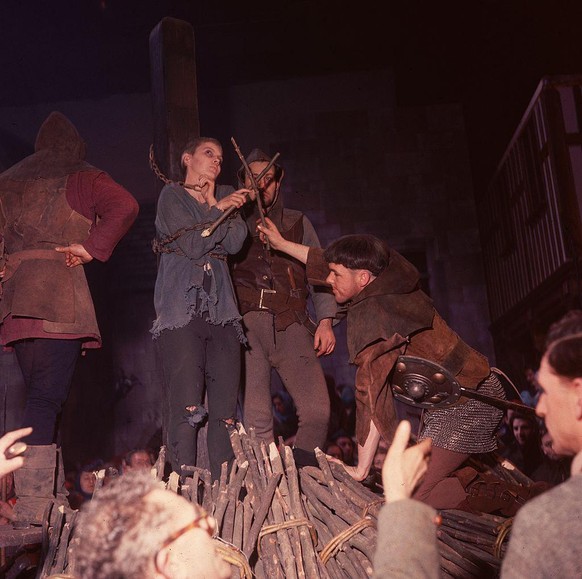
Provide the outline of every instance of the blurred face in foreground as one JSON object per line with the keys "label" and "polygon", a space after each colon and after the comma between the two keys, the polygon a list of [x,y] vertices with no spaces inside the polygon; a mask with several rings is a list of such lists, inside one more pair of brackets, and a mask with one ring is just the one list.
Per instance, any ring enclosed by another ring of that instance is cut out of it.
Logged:
{"label": "blurred face in foreground", "polygon": [[582,378],[571,379],[557,374],[544,356],[542,360],[538,376],[538,381],[541,388],[541,394],[536,409],[537,415],[543,418],[553,442],[553,450],[559,455],[574,455],[582,450],[582,440],[578,432],[580,422],[582,418],[582,409],[580,399],[580,391],[582,387]]}
{"label": "blurred face in foreground", "polygon": [[170,577],[174,579],[226,579],[231,576],[230,565],[216,552],[215,543],[211,537],[214,527],[213,519],[205,515],[201,517],[199,511],[190,503],[183,498],[174,493],[162,489],[152,491],[147,497],[148,501],[159,503],[168,514],[168,520],[172,521],[177,536],[170,535],[165,546],[157,553],[155,563],[157,571],[156,577]]}

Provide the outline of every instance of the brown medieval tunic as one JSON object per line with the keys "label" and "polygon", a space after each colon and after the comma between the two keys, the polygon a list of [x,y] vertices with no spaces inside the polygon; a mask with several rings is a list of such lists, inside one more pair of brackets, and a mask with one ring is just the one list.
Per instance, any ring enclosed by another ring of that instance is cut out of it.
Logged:
{"label": "brown medieval tunic", "polygon": [[55,247],[80,242],[95,259],[107,261],[116,244],[127,231],[137,216],[139,206],[133,196],[104,173],[84,161],[85,146],[74,126],[62,114],[53,112],[43,124],[38,134],[34,153],[0,175],[0,232],[6,251],[6,269],[1,285],[3,293],[0,303],[0,343],[5,345],[28,338],[81,339],[85,347],[99,347],[101,342],[93,305],[83,267],[66,268],[64,254],[55,251]]}
{"label": "brown medieval tunic", "polygon": [[[356,401],[357,405],[356,436],[359,444],[364,445],[367,438],[371,419],[384,439],[391,441],[397,422],[390,385],[388,378],[399,355],[404,354],[420,357],[439,363],[453,373],[463,387],[475,388],[490,375],[489,363],[486,358],[463,342],[455,332],[450,329],[434,308],[430,299],[420,288],[418,271],[410,263],[394,250],[390,250],[389,266],[347,306],[347,336],[350,361],[357,365],[356,382]],[[328,266],[323,257],[323,250],[311,249],[308,254],[307,275],[312,284],[324,284],[329,271]],[[483,451],[492,450],[494,423],[486,434],[490,442],[484,445]],[[446,410],[458,413],[462,404]],[[441,411],[435,410],[428,414],[436,414]]]}

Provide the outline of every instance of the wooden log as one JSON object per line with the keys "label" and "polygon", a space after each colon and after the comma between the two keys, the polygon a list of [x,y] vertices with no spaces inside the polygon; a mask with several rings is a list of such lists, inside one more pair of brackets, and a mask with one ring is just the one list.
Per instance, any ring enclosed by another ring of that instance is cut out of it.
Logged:
{"label": "wooden log", "polygon": [[302,466],[302,472],[306,473],[310,476],[320,484],[327,486],[327,480],[322,471],[321,468],[313,466]]}
{"label": "wooden log", "polygon": [[184,481],[179,488],[179,494],[184,498],[190,502],[192,502],[192,477],[186,477]]}
{"label": "wooden log", "polygon": [[249,533],[249,539],[243,551],[247,558],[250,558],[255,548],[259,533],[271,504],[275,489],[280,479],[280,475],[275,473],[269,481],[268,488],[263,492],[261,502],[255,514],[255,517]]}
{"label": "wooden log", "polygon": [[258,559],[255,565],[254,570],[255,575],[256,579],[270,579],[266,574],[263,563],[262,559]]}
{"label": "wooden log", "polygon": [[180,475],[175,472],[171,472],[166,485],[167,490],[177,493],[180,483]]}
{"label": "wooden log", "polygon": [[[284,502],[282,498],[282,494],[280,489],[281,485],[286,485],[286,480],[283,472],[277,488],[275,489],[275,493],[269,515],[269,519],[271,523],[277,523],[275,516],[274,509],[277,509],[279,513],[279,523],[285,521],[283,508]],[[270,454],[265,443],[261,440],[260,449],[263,463],[266,475],[269,477],[274,473],[273,466],[271,463]],[[275,459],[280,458],[277,452],[274,456]],[[284,536],[288,536],[285,529]]]}
{"label": "wooden log", "polygon": [[317,563],[319,572],[319,576],[323,579],[331,579],[330,573],[319,557],[317,559]]}
{"label": "wooden log", "polygon": [[364,555],[360,550],[354,549],[354,553],[356,557],[359,561],[360,565],[364,572],[366,577],[371,577],[373,574],[373,565],[371,561],[366,557]]}
{"label": "wooden log", "polygon": [[48,577],[51,573],[51,569],[55,560],[61,534],[65,519],[64,507],[60,507],[57,509],[53,505],[53,511],[56,511],[55,520],[50,537],[47,551],[43,562],[42,563],[42,570],[38,577]]}
{"label": "wooden log", "polygon": [[471,574],[466,572],[463,568],[459,566],[455,563],[441,556],[440,561],[441,569],[445,571],[447,574],[456,579],[475,579],[475,576]]}
{"label": "wooden log", "polygon": [[[323,522],[323,528],[319,527],[321,534],[321,548],[330,543],[331,540],[345,528],[345,523],[335,516],[315,497],[311,497],[307,501],[310,508],[317,519]],[[352,551],[345,549],[336,553],[335,559],[340,568],[344,570],[348,577],[354,578],[366,576],[359,567],[358,563],[355,559]],[[330,559],[330,562],[334,559]]]}
{"label": "wooden log", "polygon": [[267,481],[267,472],[266,474],[263,458],[263,454],[261,450],[261,441],[256,438],[255,432],[254,428],[249,428],[249,439],[250,443],[253,453],[257,460],[257,464],[260,476],[263,481]]}
{"label": "wooden log", "polygon": [[491,553],[493,553],[493,549],[494,541],[489,538],[486,538],[482,535],[465,531],[460,531],[441,525],[441,530],[456,539],[477,545]]}
{"label": "wooden log", "polygon": [[[228,465],[225,461],[221,466],[221,471],[216,499],[213,497],[215,504],[215,512],[214,517],[216,520],[220,535],[222,536],[221,530],[222,528],[223,516],[226,510],[228,501],[228,488],[227,484],[228,478]],[[233,479],[233,471],[237,468],[236,463],[233,461],[230,474],[230,478]]]}
{"label": "wooden log", "polygon": [[[55,555],[54,563],[51,569],[51,574],[58,574],[64,572],[66,558],[72,526],[68,520],[69,516],[65,514],[65,522],[62,528],[60,535],[57,551]],[[52,532],[55,532],[54,527]]]}
{"label": "wooden log", "polygon": [[31,527],[27,529],[13,529],[12,525],[0,525],[0,545],[7,547],[16,547],[21,548],[29,544],[36,544],[41,543],[43,531],[41,527]]}
{"label": "wooden log", "polygon": [[[292,551],[298,578],[302,579],[306,576],[303,561],[299,532],[298,528],[294,527],[287,530],[290,544]],[[275,498],[278,504],[281,506],[283,520],[291,518],[290,500],[289,489],[286,477],[282,476],[276,491]],[[269,460],[273,473],[285,474],[282,459],[277,446],[272,442],[269,446]]]}
{"label": "wooden log", "polygon": [[200,472],[204,485],[204,492],[203,496],[202,505],[208,514],[213,515],[214,511],[214,502],[212,498],[212,490],[211,475],[209,471],[204,469]]}
{"label": "wooden log", "polygon": [[[283,529],[276,532],[273,538],[280,549],[281,557],[281,562],[284,569],[286,579],[295,579],[299,577],[299,569],[303,569],[302,562],[295,559],[294,552],[291,543],[290,537],[288,533],[289,529]],[[272,508],[273,517],[273,521],[275,525],[283,523],[285,520],[282,514],[282,510],[278,502],[277,497],[274,497]]]}
{"label": "wooden log", "polygon": [[[362,512],[371,504],[359,494],[352,490],[352,488],[337,479],[338,487],[347,500],[347,502],[357,508],[357,512]],[[319,483],[327,486],[326,478],[318,467],[307,466],[302,468],[302,472],[306,473]]]}
{"label": "wooden log", "polygon": [[218,495],[220,488],[220,484],[219,480],[216,480],[212,482],[211,489],[211,497],[213,507],[215,510],[218,499]]}
{"label": "wooden log", "polygon": [[440,542],[445,544],[452,548],[461,556],[465,559],[473,563],[482,570],[482,574],[488,576],[493,576],[498,572],[500,567],[499,560],[485,552],[481,550],[476,550],[469,545],[451,537],[439,529],[437,532],[437,536]]}
{"label": "wooden log", "polygon": [[439,540],[438,545],[440,555],[458,566],[471,576],[478,577],[482,575],[483,569],[479,566],[478,566],[458,552],[451,546],[445,542]]}
{"label": "wooden log", "polygon": [[482,513],[476,514],[457,509],[448,509],[442,511],[441,514],[446,517],[455,518],[458,520],[466,520],[475,522],[476,524],[493,526],[502,524],[509,518],[487,513]]}
{"label": "wooden log", "polygon": [[254,452],[248,435],[244,434],[241,438],[242,447],[245,454],[246,459],[249,463],[250,483],[252,484],[246,483],[253,500],[253,505],[261,500],[260,495],[265,489],[264,480],[261,476],[258,466],[258,462]]}
{"label": "wooden log", "polygon": [[227,428],[231,444],[237,463],[240,467],[243,463],[248,461],[243,449],[241,440],[241,436],[236,426],[227,423]]}
{"label": "wooden log", "polygon": [[[192,478],[198,480],[196,491],[191,490],[192,498],[192,502],[199,504],[212,516],[214,513],[214,501],[212,497],[212,490],[211,473],[206,469],[196,466],[186,466],[185,464],[182,468],[182,473],[192,473]],[[200,482],[202,482],[202,486],[201,488]]]}
{"label": "wooden log", "polygon": [[349,501],[347,501],[344,494],[338,489],[338,484],[331,471],[330,466],[324,453],[319,448],[315,448],[315,455],[327,485],[331,493],[342,503],[349,508]]}
{"label": "wooden log", "polygon": [[[468,551],[474,554],[476,558],[495,569],[500,569],[502,560],[498,558],[494,555],[483,550],[474,545],[467,543],[462,543],[463,547]],[[450,537],[449,536],[449,540],[456,540]]]}
{"label": "wooden log", "polygon": [[[307,475],[301,472],[301,479],[303,491],[310,499],[311,497],[308,493],[313,493],[322,503],[326,505],[349,526],[358,522],[362,519],[361,515],[356,514],[350,509],[346,507],[340,502],[327,490],[312,479]],[[361,536],[365,538],[366,549],[367,551],[370,547],[375,548],[376,538],[376,530],[369,527],[362,530]],[[358,539],[354,536],[354,540]]]}
{"label": "wooden log", "polygon": [[[314,508],[311,503],[308,503],[309,520],[314,524],[320,543],[324,544],[331,540],[332,536],[324,523],[318,519],[315,513],[310,510]],[[324,567],[329,575],[333,579],[340,579],[344,576],[336,559],[335,558],[331,558]],[[318,556],[318,565],[323,563]],[[345,552],[341,554],[345,556]],[[320,571],[321,573],[321,566]]]}
{"label": "wooden log", "polygon": [[169,178],[175,180],[181,180],[181,169],[179,157],[188,139],[199,135],[199,129],[194,31],[190,23],[170,17],[162,19],[150,34],[151,91],[153,104],[154,142],[156,158],[160,167]]}
{"label": "wooden log", "polygon": [[[286,477],[283,475],[276,492],[286,517],[289,517],[290,513],[290,508],[289,489]],[[269,446],[269,461],[271,465],[272,472],[285,474],[285,472],[282,459],[277,446],[273,442]]]}
{"label": "wooden log", "polygon": [[495,527],[485,526],[480,526],[468,520],[460,521],[443,517],[442,520],[442,525],[456,530],[474,532],[472,533],[481,534],[485,536],[489,536],[496,537],[497,533]]}
{"label": "wooden log", "polygon": [[78,519],[79,511],[75,509],[75,511],[67,513],[66,517],[66,521],[70,528],[68,540],[67,544],[63,544],[64,554],[64,560],[63,571],[73,576],[75,575],[76,569],[75,570],[74,550],[73,546],[75,539],[76,524]]}
{"label": "wooden log", "polygon": [[248,549],[248,545],[250,537],[250,529],[252,524],[253,518],[253,511],[250,496],[246,495],[243,500],[243,545],[242,550],[246,553]]}
{"label": "wooden log", "polygon": [[200,504],[199,490],[200,478],[200,474],[197,470],[196,472],[192,473],[191,483],[190,498],[191,502],[198,504]]}
{"label": "wooden log", "polygon": [[233,543],[233,537],[234,523],[236,502],[229,501],[226,508],[225,512],[222,526],[220,530],[220,537],[228,543]]}
{"label": "wooden log", "polygon": [[234,521],[232,542],[238,549],[242,551],[243,547],[244,509],[244,503],[237,499],[234,515]]}
{"label": "wooden log", "polygon": [[[288,529],[282,529],[276,532],[276,543],[280,551],[282,565],[284,569],[286,579],[295,579],[298,577],[295,559],[288,532]],[[281,476],[280,480],[275,492],[271,506],[271,511],[270,522],[276,525],[285,522],[285,517],[281,502],[282,498],[279,488],[285,477]],[[270,455],[267,451],[266,445],[263,442],[260,447],[266,474],[270,477],[273,473],[273,465],[271,464]],[[284,473],[276,473],[281,475]]]}
{"label": "wooden log", "polygon": [[[328,499],[318,491],[314,492],[317,484],[306,475],[302,474],[302,484],[304,493],[309,501],[318,501],[327,507],[321,512],[325,522],[330,528],[334,536],[336,536],[345,531],[352,525],[360,521],[359,519],[349,524],[341,517],[321,499]],[[375,550],[377,531],[369,528],[353,536],[347,542],[348,545],[361,551],[371,561]],[[363,536],[365,531],[368,531],[368,538]]]}
{"label": "wooden log", "polygon": [[507,459],[502,457],[498,457],[499,463],[500,466],[510,473],[510,474],[518,484],[528,487],[532,486],[535,482],[524,473],[513,463]]}
{"label": "wooden log", "polygon": [[[299,486],[299,479],[291,448],[285,445],[283,457],[287,475],[290,497],[291,519],[300,519],[306,517],[300,497]],[[304,526],[299,527],[299,535],[305,568],[306,576],[310,578],[319,577],[318,565],[317,565],[315,548],[309,530]]]}
{"label": "wooden log", "polygon": [[354,493],[362,498],[366,505],[369,514],[376,518],[381,508],[381,500],[383,497],[372,492],[363,485],[352,478],[340,465],[334,464],[330,464],[330,467],[335,478]]}
{"label": "wooden log", "polygon": [[[261,557],[276,569],[275,572],[276,576],[286,579],[285,571],[283,567],[283,562],[281,558],[281,554],[277,544],[277,536],[271,533],[258,539],[261,546]],[[273,576],[273,570],[270,571],[270,576]],[[266,564],[265,569],[269,568]]]}
{"label": "wooden log", "polygon": [[[227,498],[228,504],[222,526],[224,534],[220,534],[224,539],[230,541],[228,537],[232,538],[234,523],[234,509],[236,506],[243,482],[246,476],[248,469],[248,461],[236,470],[236,475],[231,471],[230,481],[227,488]],[[233,469],[237,468],[236,462],[233,462]]]}

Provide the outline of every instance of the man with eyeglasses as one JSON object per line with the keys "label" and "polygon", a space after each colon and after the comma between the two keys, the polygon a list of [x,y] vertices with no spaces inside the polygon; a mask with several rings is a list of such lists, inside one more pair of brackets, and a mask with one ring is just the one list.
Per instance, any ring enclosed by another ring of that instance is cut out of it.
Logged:
{"label": "man with eyeglasses", "polygon": [[199,506],[170,491],[165,490],[150,474],[142,472],[131,472],[116,479],[108,486],[100,490],[95,496],[81,511],[77,529],[74,553],[78,576],[84,579],[130,578],[151,579],[199,579],[208,578],[225,579],[231,576],[230,566],[218,554],[212,537],[215,530],[215,521]]}
{"label": "man with eyeglasses", "polygon": [[[259,239],[256,226],[259,215],[257,203],[245,205],[242,212],[250,232],[242,249],[232,260],[232,276],[249,346],[245,351],[244,416],[243,422],[246,428],[253,427],[258,437],[268,443],[274,441],[271,387],[271,372],[274,367],[296,405],[299,423],[294,445],[295,460],[299,464],[316,464],[313,453],[314,447],[323,447],[326,440],[330,410],[326,381],[318,358],[332,353],[335,347],[335,338],[332,328],[332,320],[337,312],[334,297],[328,290],[308,285],[304,265],[284,254],[268,249]],[[312,247],[320,247],[319,239],[311,222],[302,212],[284,207],[281,190],[284,171],[276,162],[257,183],[265,213],[279,228],[285,238]],[[254,149],[246,160],[256,180],[272,159],[260,149]],[[241,167],[238,174],[241,185],[249,189],[251,182]],[[316,317],[315,323],[310,320],[307,307],[308,297],[312,299]]]}

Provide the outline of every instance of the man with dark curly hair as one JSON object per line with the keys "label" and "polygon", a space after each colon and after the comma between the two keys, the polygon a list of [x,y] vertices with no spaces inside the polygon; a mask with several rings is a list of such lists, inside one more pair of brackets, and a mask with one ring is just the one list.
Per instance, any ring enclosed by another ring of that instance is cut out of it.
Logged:
{"label": "man with dark curly hair", "polygon": [[186,579],[211,577],[220,579],[230,577],[230,566],[217,554],[212,538],[216,522],[199,506],[166,489],[145,472],[131,472],[118,478],[97,493],[92,501],[86,504],[81,511],[75,546],[75,557],[78,576],[84,579],[152,579],[157,578]]}

